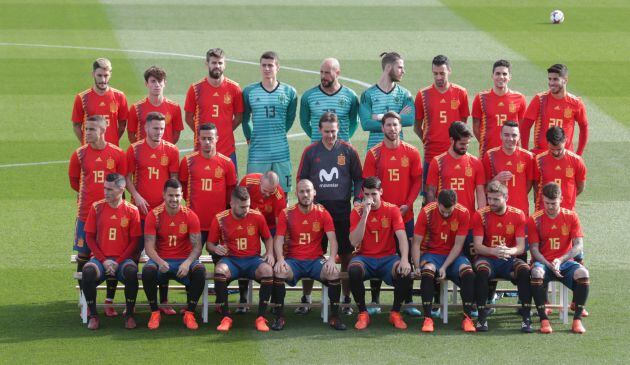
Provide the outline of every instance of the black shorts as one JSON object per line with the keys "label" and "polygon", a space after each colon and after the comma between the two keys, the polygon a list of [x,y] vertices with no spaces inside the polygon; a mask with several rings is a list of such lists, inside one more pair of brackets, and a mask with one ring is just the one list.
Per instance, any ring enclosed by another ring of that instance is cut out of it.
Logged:
{"label": "black shorts", "polygon": [[[350,227],[350,221],[348,220],[333,221],[335,229],[336,236],[338,244],[338,252],[340,255],[347,254],[351,254],[354,250],[351,244],[349,239]],[[324,235],[321,242],[322,248],[324,253],[326,253],[328,249],[328,239],[326,235]]]}

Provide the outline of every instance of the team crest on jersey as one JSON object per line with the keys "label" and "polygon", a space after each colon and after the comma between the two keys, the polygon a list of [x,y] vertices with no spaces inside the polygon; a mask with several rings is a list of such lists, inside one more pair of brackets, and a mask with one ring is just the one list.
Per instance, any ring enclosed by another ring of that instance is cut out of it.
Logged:
{"label": "team crest on jersey", "polygon": [[564,118],[572,118],[573,114],[573,110],[570,108],[566,108],[564,111]]}
{"label": "team crest on jersey", "polygon": [[517,173],[523,173],[524,171],[525,164],[521,162],[520,161],[517,165]]}
{"label": "team crest on jersey", "polygon": [[452,99],[451,102],[451,109],[455,110],[458,109],[459,105],[459,100],[455,99]]}
{"label": "team crest on jersey", "polygon": [[121,227],[124,228],[128,227],[129,223],[129,219],[128,218],[123,216],[121,219],[120,224]]}
{"label": "team crest on jersey", "polygon": [[401,100],[399,96],[395,96],[393,100],[394,100],[395,103],[399,103]]}
{"label": "team crest on jersey", "polygon": [[509,112],[511,113],[515,113],[516,111],[516,105],[512,102],[510,102],[508,108],[509,108]]}
{"label": "team crest on jersey", "polygon": [[339,97],[338,104],[340,107],[344,107],[347,103],[348,102],[347,98],[343,97],[341,97],[340,99]]}
{"label": "team crest on jersey", "polygon": [[266,205],[265,204],[264,209],[266,213],[271,213],[273,209],[271,205]]}
{"label": "team crest on jersey", "polygon": [[163,166],[167,166],[169,162],[168,156],[166,155],[162,155],[160,161],[161,165]]}
{"label": "team crest on jersey", "polygon": [[116,113],[118,110],[118,106],[117,104],[112,102],[111,104],[110,102],[110,112],[112,113]]}
{"label": "team crest on jersey", "polygon": [[320,232],[321,228],[320,222],[314,221],[316,222],[313,222],[312,228],[313,232]]}
{"label": "team crest on jersey", "polygon": [[278,97],[278,102],[282,104],[285,104],[287,100],[287,99],[286,95],[282,94],[281,93]]}
{"label": "team crest on jersey", "polygon": [[224,172],[222,168],[221,167],[217,167],[215,170],[215,178],[220,178],[222,177]]}
{"label": "team crest on jersey", "polygon": [[401,166],[404,167],[408,167],[409,165],[409,158],[407,156],[403,156],[401,159]]}
{"label": "team crest on jersey", "polygon": [[114,169],[115,165],[115,162],[111,157],[106,160],[106,165],[107,169]]}
{"label": "team crest on jersey", "polygon": [[515,227],[514,226],[512,223],[508,223],[506,226],[506,234],[514,234]]}
{"label": "team crest on jersey", "polygon": [[339,154],[337,158],[337,164],[340,166],[344,166],[346,163],[345,155],[341,154]]}
{"label": "team crest on jersey", "polygon": [[182,234],[186,234],[188,232],[188,228],[186,223],[181,223],[179,226],[179,233]]}
{"label": "team crest on jersey", "polygon": [[228,93],[227,92],[224,96],[224,104],[231,104],[232,102],[232,96]]}
{"label": "team crest on jersey", "polygon": [[165,125],[169,125],[170,124],[172,119],[172,115],[170,113],[166,113],[165,116]]}
{"label": "team crest on jersey", "polygon": [[566,177],[568,178],[572,178],[574,175],[574,169],[571,167],[567,167],[566,170]]}
{"label": "team crest on jersey", "polygon": [[381,224],[382,228],[389,228],[390,226],[390,219],[386,217],[383,217],[381,220]]}
{"label": "team crest on jersey", "polygon": [[458,230],[459,222],[457,220],[453,220],[450,224],[450,230],[454,232]]}
{"label": "team crest on jersey", "polygon": [[250,225],[248,226],[247,227],[247,233],[249,236],[253,236],[255,234],[256,230],[254,226]]}
{"label": "team crest on jersey", "polygon": [[565,224],[564,223],[561,227],[561,231],[562,235],[566,236],[569,235],[569,227]]}
{"label": "team crest on jersey", "polygon": [[77,246],[80,247],[84,247],[84,240],[83,238],[79,238],[77,241]]}
{"label": "team crest on jersey", "polygon": [[472,177],[473,173],[472,168],[470,165],[465,168],[465,175],[468,177]]}

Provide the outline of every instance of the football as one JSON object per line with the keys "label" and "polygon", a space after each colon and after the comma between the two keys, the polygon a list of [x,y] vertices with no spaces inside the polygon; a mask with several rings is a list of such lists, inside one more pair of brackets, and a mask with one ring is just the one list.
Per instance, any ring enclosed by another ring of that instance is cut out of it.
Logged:
{"label": "football", "polygon": [[562,11],[560,10],[553,10],[550,15],[550,20],[552,24],[559,24],[563,22],[564,20],[564,15]]}

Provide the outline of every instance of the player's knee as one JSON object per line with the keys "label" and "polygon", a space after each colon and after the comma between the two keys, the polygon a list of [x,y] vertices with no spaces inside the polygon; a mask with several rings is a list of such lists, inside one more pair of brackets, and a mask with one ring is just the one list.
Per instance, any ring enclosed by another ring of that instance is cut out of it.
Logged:
{"label": "player's knee", "polygon": [[467,264],[461,264],[459,268],[459,277],[462,278],[468,275],[474,275],[474,272],[471,266]]}
{"label": "player's knee", "polygon": [[543,279],[544,277],[544,269],[543,269],[539,267],[534,267],[531,271],[531,277],[534,279]]}
{"label": "player's knee", "polygon": [[353,263],[349,265],[348,270],[348,275],[350,279],[351,280],[362,281],[364,276],[364,269],[362,265],[358,263]]}
{"label": "player's knee", "polygon": [[142,270],[142,275],[143,281],[153,280],[154,278],[156,281],[158,271],[157,267],[153,265],[145,265]]}
{"label": "player's knee", "polygon": [[520,260],[516,260],[514,266],[514,271],[516,274],[516,276],[520,276],[524,275],[529,276],[530,274],[530,267],[524,262]]}
{"label": "player's knee", "polygon": [[82,272],[82,280],[85,282],[95,282],[99,273],[96,265],[91,263],[88,263],[83,267]]}
{"label": "player's knee", "polygon": [[257,277],[272,277],[273,275],[273,269],[269,264],[265,263],[264,263],[260,265],[259,266],[256,271],[257,271]]}
{"label": "player's knee", "polygon": [[123,271],[123,275],[126,280],[133,280],[137,279],[138,267],[134,264],[129,264],[124,267]]}
{"label": "player's knee", "polygon": [[490,264],[486,261],[480,261],[475,264],[475,271],[480,275],[489,275],[491,271],[491,269]]}
{"label": "player's knee", "polygon": [[226,264],[220,263],[216,265],[215,270],[215,275],[220,275],[227,278],[231,277],[229,268]]}
{"label": "player's knee", "polygon": [[583,267],[581,267],[575,271],[573,277],[575,279],[582,279],[589,278],[589,273],[587,269]]}
{"label": "player's knee", "polygon": [[436,268],[434,264],[430,263],[427,263],[423,265],[421,270],[423,271],[425,270],[430,271],[434,273],[436,272]]}

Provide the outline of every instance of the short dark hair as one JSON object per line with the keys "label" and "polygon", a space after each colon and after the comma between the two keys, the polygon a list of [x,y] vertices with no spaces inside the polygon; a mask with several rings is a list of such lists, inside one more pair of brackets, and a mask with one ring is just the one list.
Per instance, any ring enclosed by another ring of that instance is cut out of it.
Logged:
{"label": "short dark hair", "polygon": [[546,139],[548,143],[557,146],[562,143],[566,141],[566,136],[564,130],[560,127],[556,126],[552,126],[547,130],[546,135]]}
{"label": "short dark hair", "polygon": [[102,123],[105,123],[106,121],[103,115],[98,115],[99,114],[95,115],[87,116],[86,121],[90,121]]}
{"label": "short dark hair", "polygon": [[159,81],[161,81],[165,80],[167,75],[165,70],[163,68],[156,66],[150,66],[144,73],[144,78],[146,83],[150,79],[148,78],[153,77]]}
{"label": "short dark hair", "polygon": [[265,51],[261,56],[259,61],[260,63],[263,59],[267,59],[274,60],[277,65],[279,62],[279,58],[278,54],[274,51]]}
{"label": "short dark hair", "polygon": [[250,195],[246,187],[240,186],[236,186],[233,190],[231,194],[231,199],[236,199],[241,201],[245,201],[249,199],[250,199]]}
{"label": "short dark hair", "polygon": [[438,195],[437,199],[439,204],[440,204],[446,208],[450,208],[451,207],[457,203],[457,195],[455,191],[450,189],[444,189],[439,192]]}
{"label": "short dark hair", "polygon": [[446,65],[449,70],[451,68],[451,64],[449,59],[447,56],[443,55],[438,55],[433,58],[432,63],[433,66],[439,66]]}
{"label": "short dark hair", "polygon": [[338,123],[338,118],[336,114],[332,112],[327,112],[323,113],[319,120],[319,121],[318,125],[321,130],[323,122],[324,123]]}
{"label": "short dark hair", "polygon": [[95,71],[100,68],[111,71],[112,69],[112,65],[110,60],[106,58],[97,58],[93,63],[93,71]]}
{"label": "short dark hair", "polygon": [[217,130],[217,128],[215,124],[210,122],[211,123],[203,123],[199,125],[198,130],[200,131],[213,130]]}
{"label": "short dark hair", "polygon": [[569,72],[567,66],[563,64],[555,64],[551,66],[547,69],[548,74],[549,73],[556,73],[560,75],[562,77],[567,77]]}
{"label": "short dark hair", "polygon": [[110,173],[106,175],[105,181],[109,182],[113,182],[119,188],[120,188],[124,189],[126,185],[126,181],[124,176],[120,174],[116,173]]}
{"label": "short dark hair", "polygon": [[508,60],[500,59],[501,60],[497,60],[493,65],[492,71],[494,74],[495,69],[498,67],[505,67],[509,69],[511,72],[511,64]]}
{"label": "short dark hair", "polygon": [[206,54],[206,62],[210,62],[209,61],[211,57],[218,58],[223,58],[225,57],[224,50],[220,48],[212,48],[208,50]]}
{"label": "short dark hair", "polygon": [[403,59],[403,58],[399,53],[395,52],[384,52],[380,54],[381,60],[382,69],[384,70],[386,66],[386,65],[395,63],[396,62]]}
{"label": "short dark hair", "polygon": [[560,185],[554,182],[549,182],[543,186],[542,191],[543,196],[549,199],[554,199],[561,198],[562,194]]}
{"label": "short dark hair", "polygon": [[164,191],[165,193],[168,188],[177,189],[182,189],[182,185],[180,181],[176,179],[172,178],[170,178],[165,182],[163,191]]}
{"label": "short dark hair", "polygon": [[400,115],[397,112],[393,111],[388,111],[388,112],[384,114],[381,120],[381,124],[383,125],[385,124],[385,120],[391,118],[397,119],[400,124],[402,123],[402,119]]}
{"label": "short dark hair", "polygon": [[451,124],[449,128],[449,137],[455,141],[459,141],[463,138],[472,138],[473,134],[467,125],[467,124],[463,123],[460,121],[456,121]]}
{"label": "short dark hair", "polygon": [[147,124],[153,121],[153,120],[164,121],[166,120],[166,118],[162,113],[158,112],[151,112],[147,114],[146,118],[146,122]]}
{"label": "short dark hair", "polygon": [[366,177],[363,181],[362,188],[365,189],[381,189],[381,181],[378,177],[374,176]]}
{"label": "short dark hair", "polygon": [[514,127],[518,128],[519,126],[518,122],[511,120],[505,121],[502,127]]}

